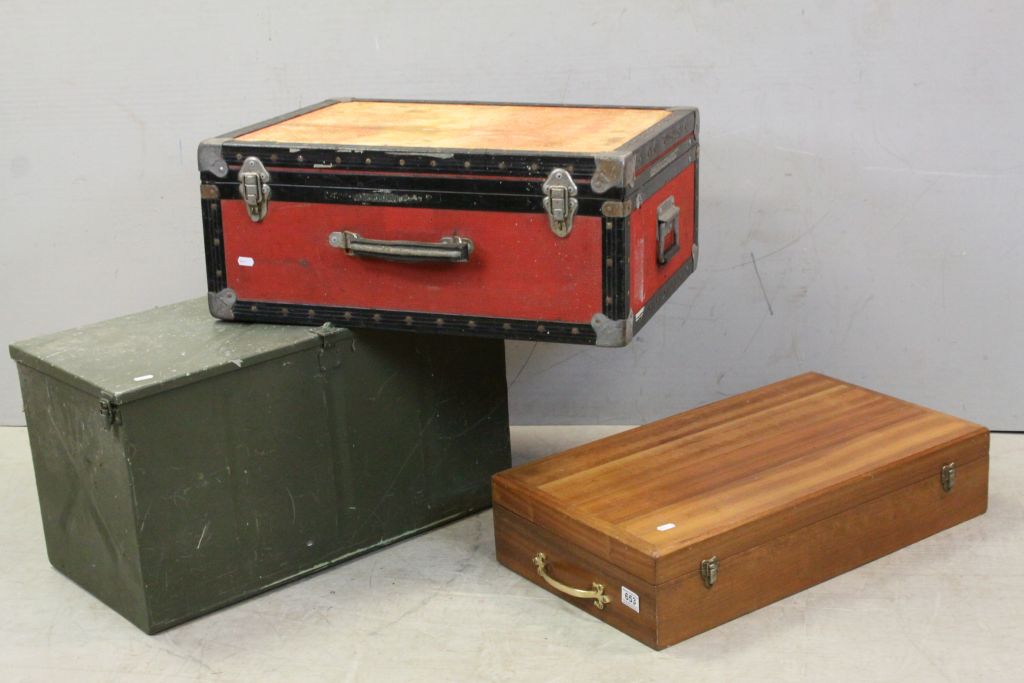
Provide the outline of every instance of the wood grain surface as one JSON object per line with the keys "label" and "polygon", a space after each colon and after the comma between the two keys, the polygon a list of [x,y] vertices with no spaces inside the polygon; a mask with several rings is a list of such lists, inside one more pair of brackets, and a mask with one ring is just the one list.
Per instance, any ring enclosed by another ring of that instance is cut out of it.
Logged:
{"label": "wood grain surface", "polygon": [[496,149],[545,152],[596,153],[614,150],[652,126],[670,113],[664,109],[645,109],[401,102],[351,101],[337,103],[240,136],[239,140],[246,141],[367,146],[468,149]]}
{"label": "wood grain surface", "polygon": [[[954,490],[945,493],[936,478],[927,478],[819,521],[780,535],[748,550],[721,560],[717,582],[710,588],[705,587],[696,563],[690,572],[664,584],[652,585],[498,505],[493,510],[498,561],[551,593],[653,648],[664,648],[864,564],[987,511],[988,459],[986,454],[959,467]],[[531,558],[540,551],[548,557],[550,573],[563,583],[584,588],[598,581],[613,600],[602,610],[595,609],[592,601],[570,597],[549,587],[537,574]],[[639,613],[623,605],[620,598],[623,585],[639,596]]]}
{"label": "wood grain surface", "polygon": [[942,464],[954,459],[960,466],[988,454],[988,431],[980,426],[815,373],[808,373],[500,473],[493,479],[495,503],[655,585],[691,572],[704,556],[730,556],[927,478],[937,482]]}

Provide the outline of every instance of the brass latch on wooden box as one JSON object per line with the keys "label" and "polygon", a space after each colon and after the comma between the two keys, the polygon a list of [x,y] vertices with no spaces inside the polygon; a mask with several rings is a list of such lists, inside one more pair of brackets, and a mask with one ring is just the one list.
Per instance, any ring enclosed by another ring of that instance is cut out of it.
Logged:
{"label": "brass latch on wooden box", "polygon": [[956,467],[955,462],[950,462],[942,467],[940,475],[940,479],[943,491],[948,492],[954,487],[956,479]]}
{"label": "brass latch on wooden box", "polygon": [[717,581],[719,566],[719,560],[715,555],[710,558],[703,560],[700,567],[700,572],[706,587],[711,588]]}

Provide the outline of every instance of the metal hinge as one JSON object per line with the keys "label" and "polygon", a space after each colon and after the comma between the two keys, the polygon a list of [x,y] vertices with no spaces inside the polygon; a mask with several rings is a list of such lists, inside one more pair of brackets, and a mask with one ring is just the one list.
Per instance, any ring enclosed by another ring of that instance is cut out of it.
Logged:
{"label": "metal hinge", "polygon": [[116,424],[121,424],[121,418],[117,404],[113,403],[110,399],[102,398],[100,401],[99,413],[104,417],[106,427],[110,427]]}
{"label": "metal hinge", "polygon": [[578,191],[576,185],[567,170],[560,168],[553,169],[542,187],[544,195],[543,205],[548,215],[551,230],[557,237],[566,237],[571,231],[574,217],[578,209],[579,203],[576,197]]}
{"label": "metal hinge", "polygon": [[259,159],[255,157],[247,157],[243,162],[238,174],[239,186],[239,192],[246,206],[250,219],[254,222],[259,222],[266,216],[271,192],[269,184],[270,177],[269,173]]}
{"label": "metal hinge", "polygon": [[956,467],[955,462],[951,462],[942,466],[940,474],[940,480],[943,491],[948,492],[954,487],[956,479]]}
{"label": "metal hinge", "polygon": [[719,566],[719,560],[715,555],[710,558],[701,561],[700,571],[704,584],[707,588],[711,588],[717,581]]}

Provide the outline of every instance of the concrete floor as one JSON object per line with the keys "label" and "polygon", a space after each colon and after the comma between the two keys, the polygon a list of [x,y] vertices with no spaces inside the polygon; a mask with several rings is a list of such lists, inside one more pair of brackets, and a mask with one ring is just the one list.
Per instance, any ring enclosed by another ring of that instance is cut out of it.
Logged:
{"label": "concrete floor", "polygon": [[[661,652],[655,652],[542,591],[495,563],[491,512],[481,513],[150,638],[52,569],[46,559],[25,429],[0,427],[0,647],[0,679],[5,681],[216,680],[472,681],[483,680],[593,681],[754,680],[801,681],[983,680],[989,682],[1024,679],[1024,436],[993,435],[989,511],[986,515]],[[512,430],[517,463],[616,431],[599,427],[531,427]]]}

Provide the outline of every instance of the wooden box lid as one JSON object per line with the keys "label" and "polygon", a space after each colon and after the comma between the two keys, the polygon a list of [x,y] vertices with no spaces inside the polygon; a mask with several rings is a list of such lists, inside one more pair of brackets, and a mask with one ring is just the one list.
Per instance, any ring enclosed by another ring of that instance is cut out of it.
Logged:
{"label": "wooden box lid", "polygon": [[818,374],[809,373],[668,418],[499,473],[493,479],[494,503],[654,585],[699,570],[701,560],[714,555],[722,559],[926,478],[939,477],[943,464],[954,459],[959,466],[987,454],[989,433],[984,427]]}
{"label": "wooden box lid", "polygon": [[311,144],[381,148],[488,149],[527,152],[601,153],[616,150],[672,114],[672,109],[429,102],[352,100],[337,102],[240,135],[237,139],[244,142]]}

